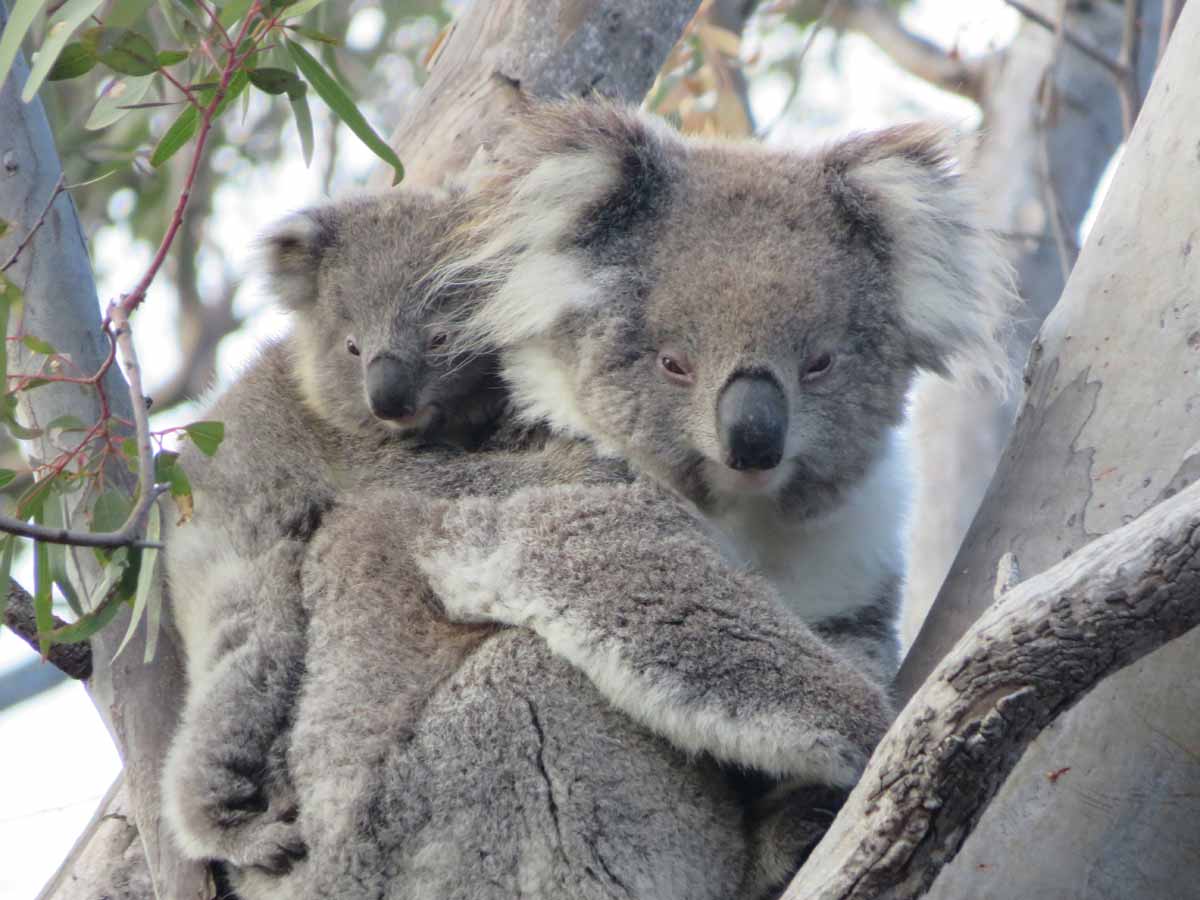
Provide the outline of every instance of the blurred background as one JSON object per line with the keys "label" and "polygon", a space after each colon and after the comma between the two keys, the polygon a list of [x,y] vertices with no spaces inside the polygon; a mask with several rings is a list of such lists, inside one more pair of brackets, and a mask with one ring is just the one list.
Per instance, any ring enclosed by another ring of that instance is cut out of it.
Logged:
{"label": "blurred background", "polygon": [[[967,170],[977,177],[1030,303],[1012,352],[1018,364],[1042,316],[1057,297],[1123,134],[1119,96],[1100,67],[1063,54],[1063,38],[1000,0],[881,2],[764,2],[715,0],[704,4],[646,102],[688,132],[753,134],[770,143],[806,147],[847,133],[920,118],[941,120],[961,136]],[[378,161],[350,132],[314,103],[315,153],[306,167],[288,104],[247,90],[245,106],[221,118],[168,265],[133,322],[157,429],[198,419],[210,393],[234,380],[262,340],[289,327],[255,275],[254,235],[291,210],[361,187]],[[119,758],[81,685],[67,681],[6,629],[0,634],[0,897],[32,897],[56,869],[119,770]],[[47,84],[42,90],[69,184],[104,178],[72,192],[87,234],[102,302],[131,287],[149,262],[178,196],[190,155],[181,152],[160,170],[149,167],[148,152],[179,109],[144,109],[112,121],[92,109],[108,82],[86,79]],[[914,442],[922,453],[921,512],[914,519],[914,560],[904,638],[910,642],[975,509],[1007,433],[1014,400],[925,385],[914,398]],[[320,4],[304,21],[338,43],[321,43],[322,55],[378,130],[386,134],[426,75],[426,59],[465,1],[356,2]],[[1070,12],[1072,33],[1113,48],[1122,38],[1119,3],[1031,4]],[[922,424],[922,404],[937,410],[939,447]],[[0,466],[22,469],[15,445],[0,445]],[[32,583],[28,558],[13,566],[17,581]],[[1152,63],[1158,26],[1143,28]],[[128,100],[140,87],[132,77],[121,89]],[[19,479],[4,492],[13,497],[29,485]]]}

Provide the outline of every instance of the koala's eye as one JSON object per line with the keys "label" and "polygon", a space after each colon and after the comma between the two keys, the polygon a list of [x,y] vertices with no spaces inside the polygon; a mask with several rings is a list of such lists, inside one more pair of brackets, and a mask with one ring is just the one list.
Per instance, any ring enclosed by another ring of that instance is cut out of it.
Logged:
{"label": "koala's eye", "polygon": [[346,348],[349,353],[354,356],[359,356],[361,352],[354,338],[351,336],[346,338]]}
{"label": "koala's eye", "polygon": [[433,335],[429,340],[429,348],[433,350],[439,349],[446,345],[449,336],[444,331]]}
{"label": "koala's eye", "polygon": [[694,381],[694,376],[690,363],[684,354],[669,352],[659,352],[658,363],[661,370],[665,375],[667,379],[676,383],[691,385]]}
{"label": "koala's eye", "polygon": [[827,374],[833,366],[834,358],[830,352],[823,352],[809,358],[802,367],[801,381],[813,381]]}

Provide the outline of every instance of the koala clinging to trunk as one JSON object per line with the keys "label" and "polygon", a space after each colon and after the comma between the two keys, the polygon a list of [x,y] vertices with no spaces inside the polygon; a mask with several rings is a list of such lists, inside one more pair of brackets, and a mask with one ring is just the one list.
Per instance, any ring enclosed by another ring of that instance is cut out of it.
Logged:
{"label": "koala clinging to trunk", "polygon": [[498,163],[499,174],[439,267],[436,285],[476,288],[484,297],[459,307],[466,315],[454,338],[466,349],[500,348],[503,374],[522,417],[586,439],[694,503],[736,564],[747,564],[773,582],[792,612],[888,682],[898,661],[893,625],[903,571],[901,546],[909,476],[899,427],[907,390],[917,369],[1007,381],[1002,339],[1012,297],[1006,267],[976,220],[971,198],[952,168],[943,137],[926,125],[895,128],[804,153],[741,142],[684,138],[655,118],[611,105],[569,102],[533,108]]}

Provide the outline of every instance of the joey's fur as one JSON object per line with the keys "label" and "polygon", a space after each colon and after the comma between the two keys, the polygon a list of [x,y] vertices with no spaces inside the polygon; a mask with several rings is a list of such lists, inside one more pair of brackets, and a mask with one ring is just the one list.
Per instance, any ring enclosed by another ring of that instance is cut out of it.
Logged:
{"label": "joey's fur", "polygon": [[[888,720],[883,691],[782,610],[767,583],[726,563],[702,523],[678,497],[651,483],[632,485],[620,464],[595,459],[588,445],[569,437],[470,453],[428,442],[448,435],[478,440],[496,397],[477,405],[471,387],[493,389],[485,359],[464,370],[411,341],[462,299],[450,290],[429,310],[411,300],[433,244],[458,215],[442,201],[405,193],[318,209],[284,225],[267,241],[274,282],[299,319],[291,337],[271,347],[212,410],[226,425],[226,444],[213,460],[187,455],[198,502],[195,521],[169,535],[169,590],[188,654],[189,696],[164,775],[168,819],[187,854],[229,861],[244,897],[508,897],[519,891],[543,897],[729,897],[745,877],[750,821],[734,780],[715,761],[844,788],[852,782]],[[393,353],[408,369],[421,396],[417,438],[373,416],[365,368],[378,353]],[[499,632],[494,623],[525,626]]]}

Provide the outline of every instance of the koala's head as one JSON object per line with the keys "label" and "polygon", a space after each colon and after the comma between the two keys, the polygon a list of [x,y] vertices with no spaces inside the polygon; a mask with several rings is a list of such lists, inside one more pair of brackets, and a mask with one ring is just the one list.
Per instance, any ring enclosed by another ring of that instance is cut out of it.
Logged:
{"label": "koala's head", "polygon": [[819,513],[867,472],[902,415],[906,392],[917,368],[942,373],[964,366],[1003,379],[1006,363],[1000,339],[1011,295],[1000,263],[951,167],[941,134],[926,126],[896,128],[804,154],[755,144],[684,138],[651,116],[602,104],[577,102],[535,108],[523,122],[478,210],[438,269],[443,282],[474,282],[487,290],[462,331],[470,340],[503,348],[504,374],[524,415],[597,440],[709,509],[729,496],[768,496],[801,514]]}
{"label": "koala's head", "polygon": [[483,424],[498,412],[504,397],[493,357],[451,358],[446,352],[445,317],[459,301],[448,295],[428,298],[422,283],[436,255],[436,246],[457,218],[451,201],[442,195],[405,189],[331,203],[290,215],[263,238],[266,267],[274,291],[296,320],[290,341],[296,375],[306,402],[318,415],[338,428],[353,433],[373,432],[385,437],[439,437]]}

